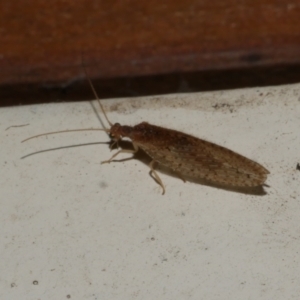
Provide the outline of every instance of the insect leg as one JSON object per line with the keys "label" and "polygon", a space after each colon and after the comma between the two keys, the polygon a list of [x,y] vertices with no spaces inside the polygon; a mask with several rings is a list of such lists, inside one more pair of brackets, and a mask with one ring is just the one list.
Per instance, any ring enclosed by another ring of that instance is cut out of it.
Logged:
{"label": "insect leg", "polygon": [[154,169],[154,164],[157,162],[154,160],[152,160],[149,165],[150,169],[151,169],[150,171],[150,175],[154,177],[154,178],[157,182],[162,188],[163,190],[162,195],[166,194],[165,193],[165,188],[163,183],[159,176]]}
{"label": "insect leg", "polygon": [[115,157],[121,153],[128,153],[135,154],[139,149],[134,143],[133,145],[134,149],[133,150],[127,149],[123,149],[118,151],[109,159],[101,162],[101,164],[108,163],[110,163]]}
{"label": "insect leg", "polygon": [[112,144],[111,142],[110,149],[112,150],[116,144],[118,149],[119,147],[118,140],[114,141]]}

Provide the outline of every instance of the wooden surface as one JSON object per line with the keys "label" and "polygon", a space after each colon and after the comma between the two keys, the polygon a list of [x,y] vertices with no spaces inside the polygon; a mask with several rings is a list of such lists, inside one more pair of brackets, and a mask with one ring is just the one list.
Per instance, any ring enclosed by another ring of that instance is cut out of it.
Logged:
{"label": "wooden surface", "polygon": [[0,1],[0,84],[6,88],[34,84],[66,86],[84,77],[82,58],[91,77],[101,79],[219,70],[228,70],[236,68],[246,68],[300,64],[300,2],[295,0],[288,1],[252,0],[241,1],[235,0],[216,1],[200,0],[147,1],[133,0],[129,1],[55,0],[48,2],[43,0],[27,1]]}

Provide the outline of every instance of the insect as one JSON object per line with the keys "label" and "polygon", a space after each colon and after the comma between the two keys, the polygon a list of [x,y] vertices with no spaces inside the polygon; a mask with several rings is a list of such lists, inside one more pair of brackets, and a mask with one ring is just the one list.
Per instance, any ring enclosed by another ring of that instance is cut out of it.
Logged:
{"label": "insect", "polygon": [[[99,104],[101,110],[110,127],[102,129],[110,135],[113,142],[111,148],[125,137],[131,139],[133,149],[122,149],[113,154],[111,158],[101,163],[111,163],[120,153],[129,153],[134,155],[141,149],[152,159],[149,165],[150,169],[150,173],[162,188],[162,194],[165,194],[165,187],[161,179],[153,167],[158,163],[170,169],[179,175],[185,182],[186,178],[201,179],[205,180],[214,184],[218,184],[230,187],[251,187],[262,186],[266,181],[269,171],[258,163],[228,149],[218,145],[178,131],[161,127],[145,122],[132,126],[122,125],[118,123],[112,124],[108,118],[101,102],[89,77],[87,76],[88,81]],[[40,136],[59,132],[52,132],[39,135]],[[66,130],[60,132],[75,131],[73,130]],[[28,139],[37,137],[35,136]]]}

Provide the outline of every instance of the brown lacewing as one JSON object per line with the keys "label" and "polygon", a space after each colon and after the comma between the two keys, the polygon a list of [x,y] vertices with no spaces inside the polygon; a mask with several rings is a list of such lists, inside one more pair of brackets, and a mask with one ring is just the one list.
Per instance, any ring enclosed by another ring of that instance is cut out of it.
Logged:
{"label": "brown lacewing", "polygon": [[132,140],[133,150],[123,149],[118,151],[109,159],[101,163],[110,163],[117,156],[121,153],[129,153],[134,154],[141,148],[152,160],[149,165],[150,169],[150,173],[162,188],[162,194],[165,194],[165,186],[154,168],[155,163],[159,163],[177,173],[181,179],[188,178],[198,180],[204,180],[213,184],[236,188],[253,187],[262,186],[265,182],[267,178],[268,170],[258,163],[228,149],[218,145],[172,129],[169,129],[143,122],[134,126],[121,125],[118,123],[112,124],[108,118],[90,79],[87,77],[90,85],[97,100],[100,108],[110,128],[98,129],[90,129],[68,130],[46,133],[31,137],[23,141],[50,134],[64,132],[90,130],[102,130],[107,132],[110,136],[113,142],[112,146],[118,143],[124,136]]}

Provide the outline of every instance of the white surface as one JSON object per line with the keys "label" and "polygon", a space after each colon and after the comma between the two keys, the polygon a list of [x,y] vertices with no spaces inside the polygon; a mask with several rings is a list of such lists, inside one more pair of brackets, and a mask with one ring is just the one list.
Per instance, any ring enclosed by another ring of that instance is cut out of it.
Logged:
{"label": "white surface", "polygon": [[[161,188],[150,178],[148,166],[137,160],[101,165],[101,161],[111,157],[107,144],[69,148],[41,153],[21,159],[24,155],[41,150],[89,142],[109,141],[105,132],[70,133],[39,138],[22,144],[21,140],[30,136],[49,131],[78,128],[100,127],[100,123],[88,102],[82,103],[38,105],[0,109],[1,158],[0,181],[1,210],[0,261],[0,299],[112,299],[300,299],[300,171],[296,170],[296,164],[300,162],[299,146],[300,120],[300,84],[280,87],[208,93],[162,96],[149,98],[110,100],[104,103],[111,121],[127,125],[133,125],[143,121],[179,130],[230,148],[260,163],[270,170],[268,194],[262,197],[231,192],[189,182],[183,183],[180,179],[164,174],[160,175],[166,186],[166,195],[161,196]],[[30,123],[24,127],[6,127]]]}

